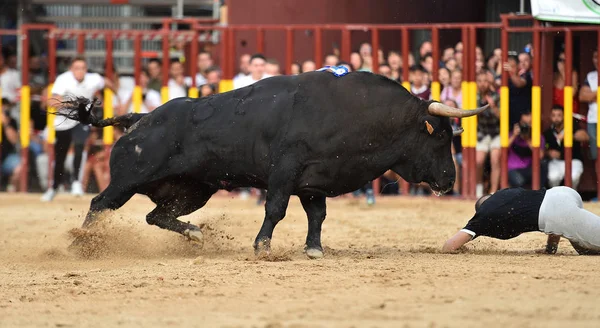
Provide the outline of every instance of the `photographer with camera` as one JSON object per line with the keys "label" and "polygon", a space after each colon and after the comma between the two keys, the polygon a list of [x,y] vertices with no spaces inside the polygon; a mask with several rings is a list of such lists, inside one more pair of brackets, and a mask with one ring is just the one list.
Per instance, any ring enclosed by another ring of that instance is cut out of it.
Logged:
{"label": "photographer with camera", "polygon": [[[564,110],[562,106],[558,105],[554,105],[552,109],[551,116],[552,126],[543,133],[546,141],[546,154],[549,159],[548,168],[548,180],[550,188],[560,185],[565,176],[564,145]],[[584,169],[583,162],[583,156],[580,143],[589,141],[589,137],[585,129],[579,128],[578,121],[575,121],[573,131],[572,160],[572,184],[573,189],[577,189],[580,179]]]}
{"label": "photographer with camera", "polygon": [[[509,141],[508,168],[508,173],[509,183],[511,187],[521,187],[530,186],[532,181],[532,166],[533,158],[531,134],[531,123],[532,119],[531,112],[521,113],[520,121],[513,126],[513,131]],[[542,160],[540,169],[541,173],[540,180],[540,185],[545,187],[547,176],[547,163]],[[545,145],[545,138],[541,136],[540,144]],[[543,159],[544,153],[540,151],[540,158]]]}

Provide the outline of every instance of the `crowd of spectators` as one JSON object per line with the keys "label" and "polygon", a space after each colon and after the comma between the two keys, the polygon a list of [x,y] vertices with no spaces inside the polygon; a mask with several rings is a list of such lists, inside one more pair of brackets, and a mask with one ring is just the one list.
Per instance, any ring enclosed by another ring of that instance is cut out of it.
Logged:
{"label": "crowd of spectators", "polygon": [[[116,116],[133,111],[134,78],[116,73],[111,79],[89,71],[85,58],[76,57],[65,65],[65,72],[58,76],[53,90],[48,90],[47,64],[44,57],[33,56],[29,62],[32,108],[30,167],[32,189],[47,190],[43,200],[51,200],[60,189],[69,190],[76,195],[105,188],[110,178],[105,150],[102,146],[102,130],[55,122],[57,139],[54,146],[57,164],[52,172],[48,172],[46,117],[44,111],[50,102],[58,100],[71,91],[78,91],[84,96],[102,96],[102,90],[107,87],[114,92],[113,103]],[[486,57],[478,46],[473,64],[476,71],[477,101],[479,106],[489,104],[490,108],[478,117],[476,157],[477,171],[477,195],[498,190],[500,186],[500,76],[505,70],[509,77],[510,144],[508,162],[510,186],[530,186],[532,178],[531,108],[532,73],[531,68],[533,49],[528,45],[523,52],[509,54],[507,62],[501,62],[501,49],[495,49]],[[370,43],[364,43],[350,55],[349,62],[340,61],[338,50],[322,58],[325,66],[342,65],[353,71],[367,71],[377,73],[402,84],[403,69],[408,70],[409,89],[415,96],[427,100],[432,99],[431,87],[433,62],[431,41],[424,41],[414,56],[411,52],[408,59],[409,67],[403,67],[402,55],[396,50],[374,54]],[[2,88],[2,187],[9,191],[15,190],[22,167],[19,152],[19,101],[20,77],[14,53],[6,51],[0,58],[0,84]],[[561,52],[556,63],[553,82],[552,126],[542,135],[542,183],[551,186],[560,184],[564,178],[563,88],[565,84],[564,56]],[[201,98],[218,92],[222,71],[215,64],[210,52],[203,51],[198,54],[196,76],[188,76],[184,57],[169,59],[168,99],[187,95],[191,87],[197,87]],[[574,91],[574,112],[578,113],[581,102],[588,103],[587,130],[579,127],[580,121],[575,122],[573,161],[573,182],[577,185],[583,172],[583,149],[581,143],[589,142],[595,145],[597,71],[588,73],[583,84],[579,89],[577,72],[573,71]],[[437,78],[441,85],[440,101],[460,109],[463,105],[462,85],[463,47],[460,42],[452,47],[445,47],[441,53]],[[282,74],[283,69],[276,59],[260,54],[242,54],[233,83],[234,89],[250,85],[262,79]],[[140,82],[143,92],[142,113],[150,112],[162,104],[161,94],[163,66],[160,59],[151,59],[143,66]],[[456,137],[451,146],[457,170],[455,193],[460,193],[462,150],[460,137]],[[292,75],[318,69],[313,59],[291,64],[289,71]],[[398,193],[397,175],[388,171],[383,178],[384,193]],[[410,187],[412,195],[428,194],[427,186],[415,185]],[[378,68],[373,67],[373,55],[378,55]],[[373,193],[370,183],[364,188],[368,195]],[[591,157],[596,158],[595,147],[591,147]],[[461,121],[453,119],[452,124],[458,126]],[[119,138],[121,132],[117,130],[114,138]],[[597,53],[593,63],[597,68]]]}

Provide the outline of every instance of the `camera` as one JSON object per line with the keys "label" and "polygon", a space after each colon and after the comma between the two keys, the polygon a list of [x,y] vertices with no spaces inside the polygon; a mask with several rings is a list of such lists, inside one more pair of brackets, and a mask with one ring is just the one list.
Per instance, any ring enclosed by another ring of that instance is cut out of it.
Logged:
{"label": "camera", "polygon": [[520,130],[520,135],[523,136],[529,136],[531,132],[531,126],[527,124],[523,124],[521,123],[519,124]]}

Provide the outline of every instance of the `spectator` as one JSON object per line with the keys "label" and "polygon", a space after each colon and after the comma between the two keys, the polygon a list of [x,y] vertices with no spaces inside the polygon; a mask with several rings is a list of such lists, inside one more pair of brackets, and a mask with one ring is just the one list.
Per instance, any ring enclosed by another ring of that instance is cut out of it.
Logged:
{"label": "spectator", "polygon": [[19,91],[21,87],[21,74],[16,69],[10,68],[4,60],[4,56],[0,54],[0,85],[2,88],[2,98],[6,98],[10,103],[10,105],[4,105],[10,107],[11,116],[17,120],[17,124],[20,119],[19,114],[19,109],[15,106],[18,101]]}
{"label": "spectator", "polygon": [[[460,190],[462,159],[462,149],[461,136],[455,136],[452,140],[451,146],[451,150],[455,167],[456,174],[455,183],[453,188],[453,192],[456,196],[460,194]],[[461,120],[458,118],[451,118],[450,121],[452,126],[454,130],[461,128]],[[459,108],[456,102],[450,99],[447,100],[442,103],[455,108]]]}
{"label": "spectator", "polygon": [[292,75],[297,75],[301,73],[301,68],[300,64],[296,63],[292,63],[290,69],[291,76]]}
{"label": "spectator", "polygon": [[456,54],[457,53],[461,53],[463,50],[463,43],[459,41],[455,46],[455,56]]}
{"label": "spectator", "polygon": [[[206,78],[206,84],[216,85],[220,85],[219,84],[221,80],[221,71],[219,67],[215,66],[211,66],[205,70]],[[197,86],[201,85],[202,84],[197,84]]]}
{"label": "spectator", "polygon": [[458,106],[458,108],[462,108],[462,72],[459,70],[453,70],[450,76],[450,84],[448,87],[444,88],[439,98],[443,101],[450,99],[456,102]]}
{"label": "spectator", "polygon": [[[531,112],[525,112],[521,114],[520,121],[514,124],[512,134],[509,140],[508,167],[509,183],[511,187],[523,187],[530,186],[532,181],[532,156],[531,131]],[[543,186],[546,184],[547,174],[547,166],[545,161],[541,161],[541,168],[540,185]],[[545,144],[545,140],[542,135],[540,144]],[[540,157],[543,158],[544,154],[540,151]]]}
{"label": "spectator", "polygon": [[531,69],[531,57],[530,53],[527,52],[523,52],[518,55],[519,66],[519,70],[525,72],[529,72]]}
{"label": "spectator", "polygon": [[337,63],[337,66],[343,66],[347,68],[349,72],[352,72],[353,70],[351,66],[348,62],[342,61],[341,61]]}
{"label": "spectator", "polygon": [[203,51],[198,54],[197,60],[197,64],[198,72],[196,76],[196,85],[198,86],[207,83],[207,79],[206,75],[209,68],[213,66],[213,61],[212,56],[208,51]]}
{"label": "spectator", "polygon": [[452,58],[454,58],[455,51],[454,48],[450,47],[444,49],[441,61],[445,63],[446,62]]}
{"label": "spectator", "polygon": [[390,66],[391,70],[392,78],[400,83],[402,78],[401,74],[402,64],[402,63],[400,55],[396,52],[394,51],[390,51],[388,55],[388,65]]}
{"label": "spectator", "polygon": [[362,70],[364,64],[362,56],[358,53],[357,52],[353,52],[350,56],[350,63],[353,69],[353,71],[358,71]]}
{"label": "spectator", "polygon": [[177,60],[173,60],[171,63],[169,72],[170,74],[170,78],[168,82],[168,96],[169,100],[181,97],[186,97],[188,94],[188,89],[191,84],[191,78],[185,77],[183,64]]}
{"label": "spectator", "polygon": [[[142,90],[142,101],[140,111],[142,113],[148,113],[152,111],[158,107],[162,104],[161,96],[159,92],[148,87],[149,83],[149,74],[147,69],[143,69],[140,73],[140,86]],[[121,107],[125,110],[116,114],[121,115],[133,112],[133,95],[134,94],[130,93],[127,99],[120,97],[125,105]]]}
{"label": "spectator", "polygon": [[9,113],[11,102],[6,98],[2,98],[2,106],[0,114],[0,124],[2,124],[2,132],[0,169],[1,169],[3,177],[8,177],[7,191],[12,192],[16,191],[16,188],[22,167],[19,153],[17,149],[19,140],[18,126],[16,120],[10,117]]}
{"label": "spectator", "polygon": [[484,195],[483,177],[483,170],[486,158],[489,154],[490,158],[491,169],[490,184],[488,193],[493,194],[498,190],[500,182],[500,176],[501,164],[500,159],[501,151],[500,126],[499,95],[490,89],[489,81],[485,72],[481,72],[477,74],[476,82],[478,91],[477,96],[478,107],[484,106],[488,104],[491,106],[477,117],[477,132],[476,161],[478,173],[478,179],[476,187],[476,194],[478,198]]}
{"label": "spectator", "polygon": [[455,65],[456,69],[463,69],[463,53],[461,52],[456,52],[455,55]]}
{"label": "spectator", "polygon": [[433,64],[433,58],[431,53],[427,53],[421,57],[421,65],[430,73],[432,72]]}
{"label": "spectator", "polygon": [[265,78],[271,77],[265,73],[266,58],[261,54],[256,54],[251,57],[249,69],[250,73],[246,78],[238,82],[238,86],[234,84],[234,89],[236,89],[250,85],[256,82]]}
{"label": "spectator", "polygon": [[32,125],[34,130],[41,131],[46,127],[46,114],[42,109],[42,95],[48,83],[46,71],[42,66],[42,61],[40,57],[36,56],[31,56],[29,62],[29,72],[30,100]]}
{"label": "spectator", "polygon": [[276,76],[281,75],[279,62],[275,59],[273,59],[271,58],[266,61],[265,71],[267,75]]}
{"label": "spectator", "polygon": [[424,82],[425,76],[428,72],[420,65],[413,65],[410,70],[413,75],[413,78],[411,86],[411,92],[416,96],[424,100],[431,100],[431,92],[428,86]]}
{"label": "spectator", "polygon": [[307,60],[303,62],[302,67],[302,73],[313,71],[317,70],[316,69],[316,65],[314,61],[310,60]]}
{"label": "spectator", "polygon": [[438,71],[438,81],[440,82],[441,88],[442,90],[449,86],[450,82],[450,73],[448,69],[443,67],[440,67]]}
{"label": "spectator", "polygon": [[370,44],[368,43],[362,43],[359,49],[359,54],[361,57],[363,61],[363,65],[361,66],[361,70],[373,72],[372,61],[372,48]]}
{"label": "spectator", "polygon": [[243,79],[249,75],[249,64],[251,56],[248,54],[244,54],[240,56],[239,69],[239,71],[237,75],[233,78],[233,81],[234,85],[239,82],[240,79]]}
{"label": "spectator", "polygon": [[458,67],[456,59],[452,58],[445,62],[444,66],[451,72],[457,70],[457,66]]}
{"label": "spectator", "polygon": [[501,61],[501,60],[492,53],[485,59],[486,67],[489,71],[493,73],[494,82],[501,79],[502,70],[502,66],[500,65]]}
{"label": "spectator", "polygon": [[483,53],[481,47],[477,46],[476,45],[475,51],[476,49],[476,61],[478,60],[483,61],[484,59]]}
{"label": "spectator", "polygon": [[379,67],[379,74],[384,76],[390,79],[393,79],[390,66],[386,64],[381,64]]}
{"label": "spectator", "polygon": [[432,44],[430,41],[424,41],[421,45],[419,51],[419,57],[421,61],[423,60],[426,55],[432,53],[433,49]]}
{"label": "spectator", "polygon": [[200,97],[206,97],[215,94],[217,89],[215,85],[211,84],[205,84],[200,87]]}
{"label": "spectator", "polygon": [[324,64],[326,66],[336,66],[339,61],[339,57],[333,54],[330,54],[325,57]]}
{"label": "spectator", "polygon": [[595,70],[588,73],[580,92],[579,97],[580,102],[588,103],[587,124],[587,128],[590,141],[590,151],[592,159],[596,161],[597,155],[597,142],[596,138],[597,120],[597,102],[598,76],[598,64],[597,51],[594,51],[593,56],[593,63]]}
{"label": "spectator", "polygon": [[[507,63],[504,63],[504,69],[509,73],[509,122],[511,127],[519,121],[523,113],[530,112],[531,108],[531,101],[532,77],[530,71],[526,70],[527,64],[525,59],[520,64],[518,57],[513,55],[509,55]],[[518,64],[522,68],[518,69]]]}
{"label": "spectator", "polygon": [[475,71],[477,74],[483,72],[484,70],[484,64],[483,60],[477,59],[475,63]]}
{"label": "spectator", "polygon": [[[546,142],[546,154],[549,159],[548,166],[548,182],[550,187],[554,187],[560,185],[565,176],[564,138],[564,108],[555,104],[552,109],[551,116],[552,126],[544,132],[544,138]],[[582,174],[584,170],[583,161],[583,157],[581,149],[581,143],[589,141],[589,136],[585,130],[580,128],[574,123],[574,133],[572,149],[572,177],[573,189],[577,189]]]}
{"label": "spectator", "polygon": [[[79,180],[80,169],[82,162],[82,156],[86,140],[89,134],[89,127],[67,118],[57,116],[54,121],[56,133],[56,140],[54,145],[55,151],[55,161],[53,179],[53,186],[48,188],[46,192],[42,197],[42,201],[51,201],[55,196],[64,174],[64,162],[71,144],[74,143],[75,153],[73,165],[74,169],[73,174],[73,181],[71,185],[71,194],[79,196],[83,194],[82,184]],[[85,58],[77,56],[73,59],[69,70],[59,75],[56,80],[51,91],[52,98],[48,103],[54,108],[59,108],[59,102],[64,100],[69,97],[78,96],[90,99],[97,93],[106,87],[111,88],[114,94],[119,94],[113,87],[112,82],[96,73],[88,73]]]}
{"label": "spectator", "polygon": [[161,76],[162,68],[162,64],[160,60],[156,59],[151,59],[148,64],[148,72],[150,80],[148,84],[148,88],[159,92],[161,91],[162,83],[162,74]]}
{"label": "spectator", "polygon": [[[555,66],[555,70],[553,78],[553,104],[562,106],[564,109],[564,97],[565,75],[565,67],[564,63],[565,59],[565,54],[561,52]],[[572,101],[573,105],[572,107],[573,113],[579,113],[579,100],[577,96],[578,92],[578,73],[574,68],[572,72],[573,100]]]}
{"label": "spectator", "polygon": [[88,190],[90,176],[93,174],[100,193],[107,187],[110,181],[110,171],[106,164],[106,157],[107,155],[103,145],[102,132],[103,132],[101,128],[92,127],[91,130],[90,136],[86,145],[87,159],[83,167],[82,182],[82,188],[84,191]]}

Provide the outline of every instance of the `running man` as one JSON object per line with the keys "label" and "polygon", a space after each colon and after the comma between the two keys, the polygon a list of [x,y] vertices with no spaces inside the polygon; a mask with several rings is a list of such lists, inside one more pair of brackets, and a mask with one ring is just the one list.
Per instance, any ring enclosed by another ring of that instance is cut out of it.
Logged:
{"label": "running man", "polygon": [[[550,235],[561,236],[569,240],[577,252],[581,255],[600,255],[600,217],[584,209],[581,197],[575,190],[567,187],[555,187],[550,189],[534,190],[528,190],[521,188],[512,188],[500,190],[492,195],[487,195],[479,198],[475,205],[476,213],[466,226],[445,242],[442,252],[452,252],[457,250],[465,244],[479,236],[486,236],[499,239],[511,239],[525,232],[540,231]],[[558,245],[558,238],[552,238],[546,248],[546,253],[555,253]]]}

